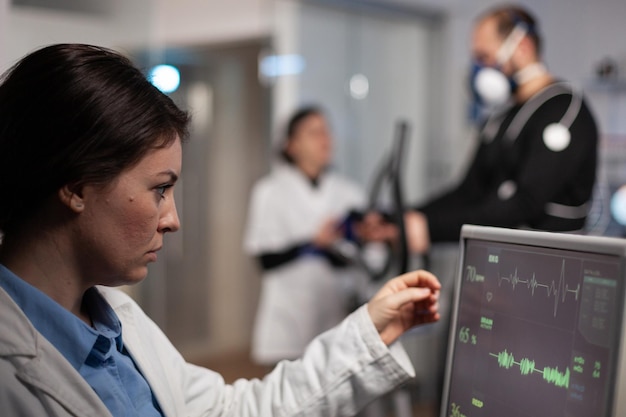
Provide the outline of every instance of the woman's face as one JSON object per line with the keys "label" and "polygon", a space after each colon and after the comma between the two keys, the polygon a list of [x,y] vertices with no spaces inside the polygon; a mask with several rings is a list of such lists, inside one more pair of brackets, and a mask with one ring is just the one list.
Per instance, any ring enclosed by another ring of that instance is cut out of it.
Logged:
{"label": "woman's face", "polygon": [[327,166],[330,162],[332,157],[332,138],[328,127],[324,117],[319,114],[311,114],[301,121],[296,128],[293,136],[289,141],[287,145],[287,151],[297,165],[314,167],[320,170]]}
{"label": "woman's face", "polygon": [[174,201],[173,187],[180,175],[182,154],[181,140],[177,139],[169,147],[156,149],[147,154],[138,164],[120,174],[113,183],[105,187],[88,185],[82,189],[84,208],[78,219],[79,225],[75,250],[79,254],[80,270],[87,284],[117,285],[137,283],[147,276],[147,264],[157,260],[157,252],[161,249],[165,232],[176,232],[180,225]]}

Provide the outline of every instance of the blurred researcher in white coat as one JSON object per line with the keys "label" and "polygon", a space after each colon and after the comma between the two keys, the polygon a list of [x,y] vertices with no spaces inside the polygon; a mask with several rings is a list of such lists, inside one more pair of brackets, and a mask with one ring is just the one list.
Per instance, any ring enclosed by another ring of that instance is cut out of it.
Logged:
{"label": "blurred researcher in white coat", "polygon": [[319,107],[310,106],[299,109],[289,118],[279,157],[270,174],[258,181],[252,191],[244,246],[247,253],[258,259],[262,270],[262,284],[252,343],[252,357],[255,362],[271,366],[281,360],[299,357],[308,343],[318,334],[337,324],[348,312],[351,292],[366,279],[361,271],[335,249],[338,243],[355,239],[353,227],[346,220],[351,212],[363,209],[366,200],[364,191],[354,183],[330,168],[333,152],[333,140],[325,114]]}

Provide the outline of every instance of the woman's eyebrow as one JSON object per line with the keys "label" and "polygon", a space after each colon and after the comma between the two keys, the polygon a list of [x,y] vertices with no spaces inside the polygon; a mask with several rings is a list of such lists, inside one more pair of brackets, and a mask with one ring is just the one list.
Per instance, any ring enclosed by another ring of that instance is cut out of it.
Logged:
{"label": "woman's eyebrow", "polygon": [[172,170],[168,170],[170,169],[157,173],[158,176],[162,176],[164,175],[170,177],[170,179],[172,182],[176,182],[177,181],[179,177],[177,173]]}

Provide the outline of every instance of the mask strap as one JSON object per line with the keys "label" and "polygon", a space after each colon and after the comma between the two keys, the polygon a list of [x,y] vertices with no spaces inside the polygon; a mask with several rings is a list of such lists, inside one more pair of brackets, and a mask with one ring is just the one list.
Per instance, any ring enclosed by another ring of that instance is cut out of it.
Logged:
{"label": "mask strap", "polygon": [[534,63],[529,65],[513,74],[513,78],[518,85],[524,84],[529,81],[534,79],[547,73],[547,68],[543,63],[539,62]]}
{"label": "mask strap", "polygon": [[509,60],[517,47],[528,32],[527,24],[522,23],[517,23],[511,32],[504,41],[497,53],[496,58],[497,63],[501,66]]}

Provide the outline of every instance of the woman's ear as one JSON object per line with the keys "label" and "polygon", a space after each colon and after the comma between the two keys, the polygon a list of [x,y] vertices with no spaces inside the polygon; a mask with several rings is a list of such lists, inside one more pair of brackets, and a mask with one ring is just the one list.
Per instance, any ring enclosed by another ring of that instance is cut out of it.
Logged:
{"label": "woman's ear", "polygon": [[298,145],[296,141],[292,138],[292,139],[287,140],[283,146],[283,152],[294,162],[296,161],[298,150]]}
{"label": "woman's ear", "polygon": [[281,152],[288,155],[288,156],[292,156],[290,154],[292,146],[291,141],[287,140],[289,141],[285,141],[281,148]]}
{"label": "woman's ear", "polygon": [[84,209],[84,203],[82,195],[79,191],[79,187],[72,185],[67,184],[60,188],[58,192],[60,201],[65,205],[71,210],[76,213],[81,213]]}

